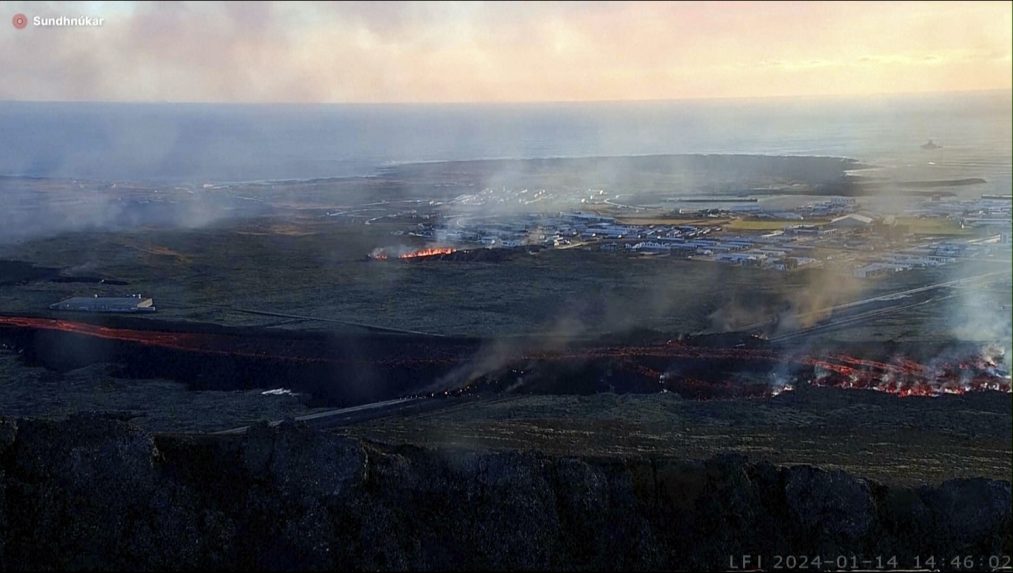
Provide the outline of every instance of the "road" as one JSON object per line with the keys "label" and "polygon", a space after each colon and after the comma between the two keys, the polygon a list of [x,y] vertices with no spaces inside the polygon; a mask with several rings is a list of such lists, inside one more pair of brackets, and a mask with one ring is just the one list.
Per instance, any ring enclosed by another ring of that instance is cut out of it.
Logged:
{"label": "road", "polygon": [[950,295],[942,297],[934,297],[904,305],[893,305],[856,314],[848,314],[844,316],[833,318],[810,327],[779,336],[771,337],[770,342],[778,343],[795,339],[857,323],[864,322],[877,317],[913,308],[931,303],[935,303],[953,297]]}
{"label": "road", "polygon": [[[383,416],[411,405],[416,405],[422,402],[425,398],[400,398],[338,409],[328,410],[294,418],[298,422],[303,422],[316,427],[327,427],[361,421],[371,418]],[[241,434],[249,430],[249,425],[216,432],[214,434]],[[269,421],[269,426],[274,427],[280,425],[284,420]]]}
{"label": "road", "polygon": [[[919,295],[929,294],[939,290],[966,286],[982,282],[994,277],[1007,274],[1007,271],[995,271],[969,277],[947,281],[877,296],[830,307],[796,316],[801,320],[808,318],[831,315],[831,318],[807,328],[771,338],[771,342],[781,342],[871,319],[880,316],[905,310],[930,303],[936,303],[953,297],[953,294],[941,294],[924,298],[919,297],[914,302],[910,299]],[[851,311],[858,307],[876,303],[888,303],[884,305],[861,313],[846,312],[842,315],[833,316],[844,311]],[[767,323],[759,323],[743,330],[751,330],[764,327]]]}

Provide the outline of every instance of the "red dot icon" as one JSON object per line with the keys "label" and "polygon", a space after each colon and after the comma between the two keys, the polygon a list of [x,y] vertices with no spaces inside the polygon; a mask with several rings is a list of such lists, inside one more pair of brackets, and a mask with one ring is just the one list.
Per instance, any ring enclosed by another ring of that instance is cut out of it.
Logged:
{"label": "red dot icon", "polygon": [[28,18],[23,14],[19,13],[14,15],[12,22],[13,26],[17,29],[23,29],[27,26],[28,22]]}

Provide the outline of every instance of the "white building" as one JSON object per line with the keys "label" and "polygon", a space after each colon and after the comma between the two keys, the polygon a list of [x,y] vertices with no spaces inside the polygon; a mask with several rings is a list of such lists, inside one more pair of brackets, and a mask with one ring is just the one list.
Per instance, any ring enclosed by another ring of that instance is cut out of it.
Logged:
{"label": "white building", "polygon": [[874,221],[872,218],[864,215],[856,214],[850,214],[832,219],[826,226],[833,228],[868,228]]}

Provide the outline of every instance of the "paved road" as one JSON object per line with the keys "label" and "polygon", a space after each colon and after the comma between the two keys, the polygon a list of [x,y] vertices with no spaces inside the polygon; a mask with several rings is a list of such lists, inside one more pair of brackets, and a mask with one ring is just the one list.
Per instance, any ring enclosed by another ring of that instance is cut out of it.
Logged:
{"label": "paved road", "polygon": [[913,308],[931,303],[935,303],[953,297],[952,296],[934,297],[903,305],[892,305],[856,314],[850,314],[840,317],[836,317],[821,323],[783,335],[769,338],[770,342],[783,342],[842,327],[857,323],[864,322],[877,317]]}
{"label": "paved road", "polygon": [[[934,291],[959,287],[982,282],[993,277],[1006,274],[1006,271],[996,271],[978,275],[881,295],[800,315],[799,319],[830,314],[831,318],[807,328],[771,338],[771,342],[781,342],[871,319],[875,317],[905,310],[930,303],[936,303],[953,297],[953,294],[941,294],[924,298],[916,296],[930,294]],[[887,303],[889,304],[859,313],[849,312],[836,316],[832,315],[841,311],[850,311],[862,306],[874,303]],[[758,328],[765,325],[753,325],[751,328]]]}
{"label": "paved road", "polygon": [[[886,302],[891,303],[890,308],[899,309],[893,307],[905,307],[908,300],[911,296],[941,289],[964,286],[998,276],[1008,274],[1007,270],[1002,270],[933,284],[905,290],[893,292],[825,308],[802,314],[796,315],[796,319],[801,320],[808,318],[832,315],[839,312],[870,304]],[[762,329],[770,325],[769,320],[744,327],[743,331]],[[856,315],[848,315],[835,319],[830,321],[843,320]]]}
{"label": "paved road", "polygon": [[[424,398],[400,398],[343,408],[319,412],[294,418],[298,422],[304,422],[317,427],[325,427],[360,421],[374,417],[385,415],[407,406],[421,403]],[[249,430],[249,425],[216,432],[214,434],[241,434]],[[273,427],[281,424],[283,420],[277,420],[268,423]]]}

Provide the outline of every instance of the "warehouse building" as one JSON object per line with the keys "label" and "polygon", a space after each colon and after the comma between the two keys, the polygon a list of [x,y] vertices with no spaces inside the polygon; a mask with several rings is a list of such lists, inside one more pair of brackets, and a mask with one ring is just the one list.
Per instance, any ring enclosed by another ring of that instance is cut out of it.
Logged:
{"label": "warehouse building", "polygon": [[852,229],[857,228],[867,228],[871,226],[874,221],[871,217],[859,214],[849,214],[831,220],[826,226],[830,228],[836,228],[841,229],[848,228]]}

